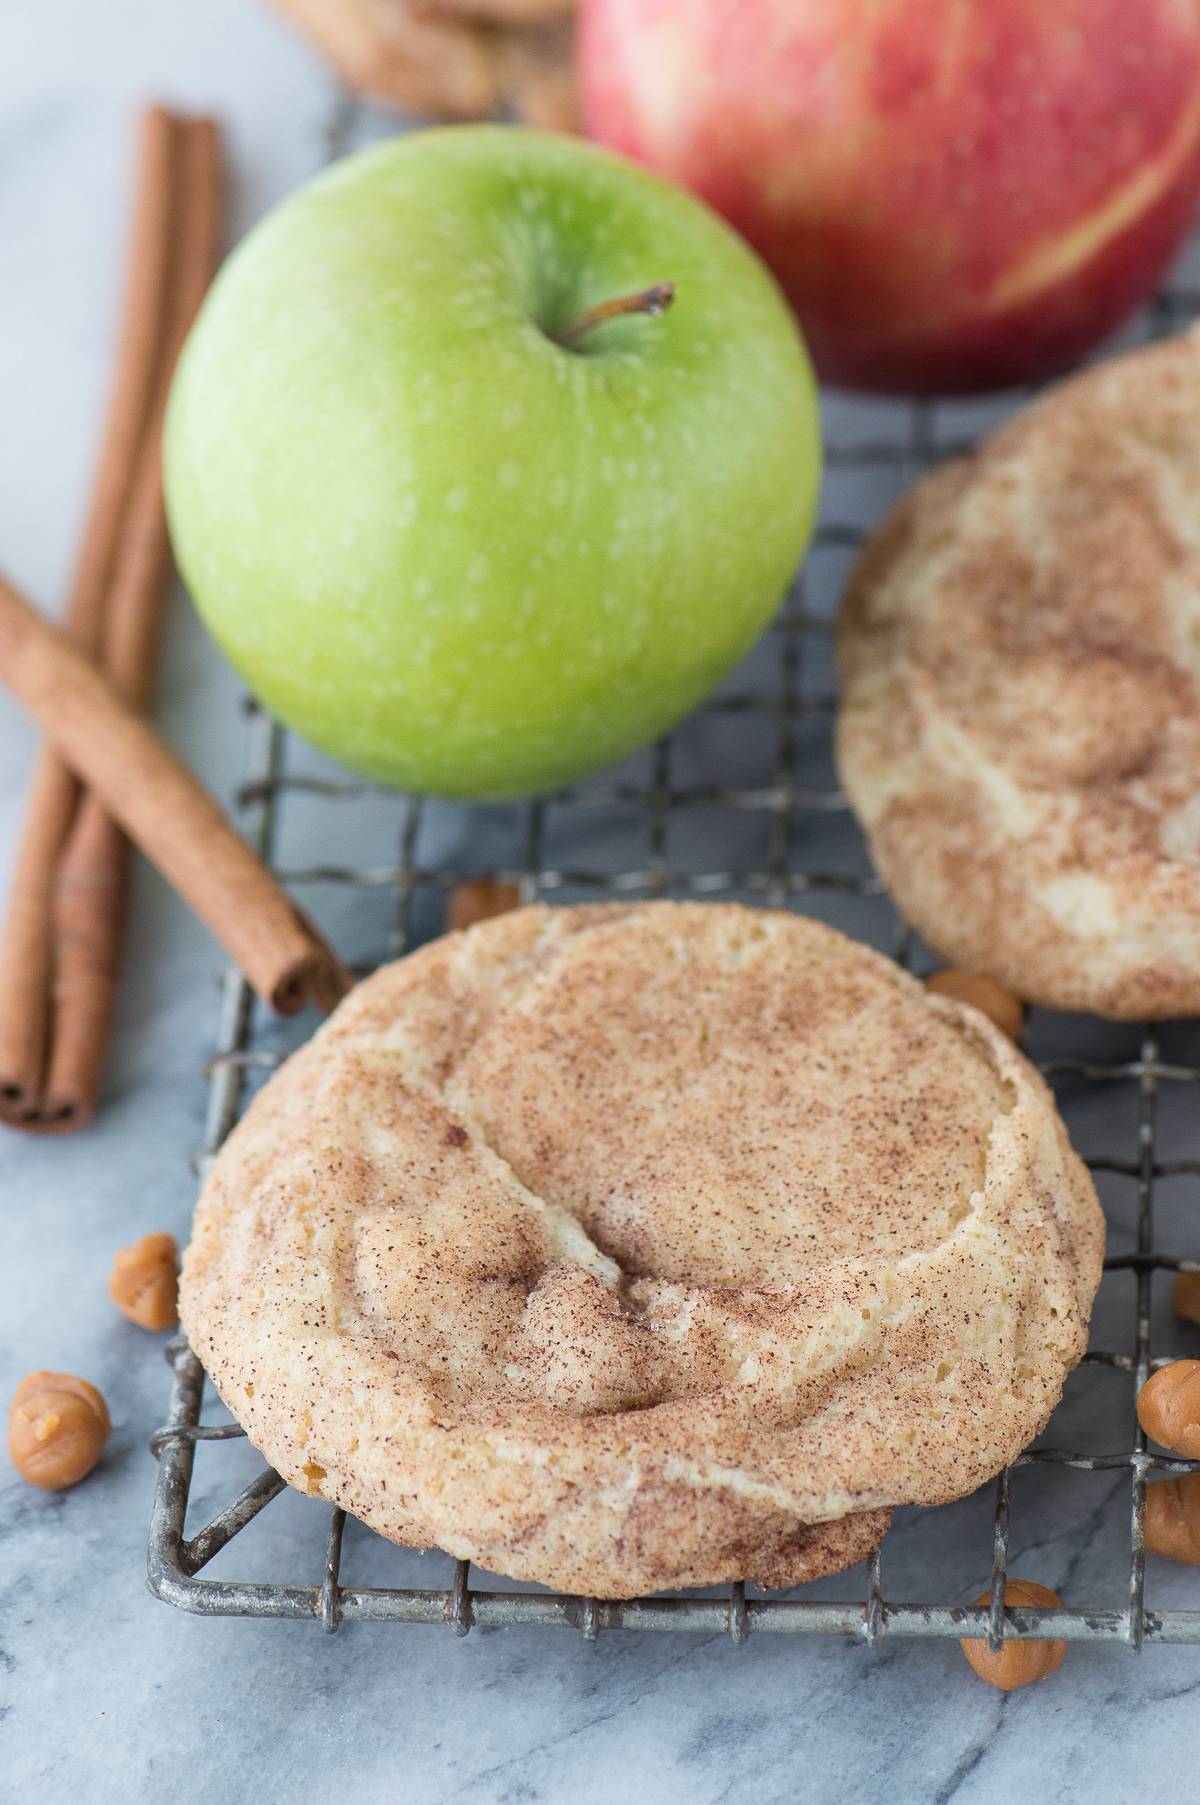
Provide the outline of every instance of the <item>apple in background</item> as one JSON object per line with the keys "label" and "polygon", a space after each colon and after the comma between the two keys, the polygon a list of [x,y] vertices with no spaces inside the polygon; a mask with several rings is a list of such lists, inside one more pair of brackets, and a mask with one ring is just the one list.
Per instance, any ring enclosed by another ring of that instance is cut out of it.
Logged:
{"label": "apple in background", "polygon": [[792,300],[821,375],[852,387],[904,392],[963,392],[1044,377],[1076,361],[1148,294],[1191,222],[1200,182],[1200,7],[1195,0],[735,0],[583,0],[578,54],[585,122],[591,134],[694,189],[729,218],[764,255]]}
{"label": "apple in background", "polygon": [[[451,796],[504,797],[563,783],[627,754],[684,716],[735,664],[768,622],[808,542],[819,476],[819,435],[811,370],[791,312],[759,259],[698,200],[584,142],[503,127],[467,126],[413,134],[346,160],[281,205],[250,236],[222,271],[185,348],[172,393],[166,435],[166,484],[174,551],[203,618],[248,682],[282,718],[335,759],[376,779]],[[608,304],[633,295],[643,309],[603,318]]]}

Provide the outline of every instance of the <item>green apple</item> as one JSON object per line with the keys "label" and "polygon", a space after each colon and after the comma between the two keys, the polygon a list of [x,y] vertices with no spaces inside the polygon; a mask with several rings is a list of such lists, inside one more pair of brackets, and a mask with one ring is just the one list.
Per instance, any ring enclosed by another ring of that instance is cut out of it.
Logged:
{"label": "green apple", "polygon": [[[344,161],[282,204],[253,231],[222,271],[186,346],[174,384],[166,437],[166,483],[174,551],[203,618],[250,685],[290,726],[345,765],[377,779],[449,796],[504,797],[566,782],[627,754],[676,722],[735,665],[774,611],[809,538],[821,461],[813,380],[792,316],[757,256],[700,202],[619,158],[578,141],[499,126],[465,126],[410,135]],[[673,284],[673,304],[656,312],[605,310],[658,284]]]}

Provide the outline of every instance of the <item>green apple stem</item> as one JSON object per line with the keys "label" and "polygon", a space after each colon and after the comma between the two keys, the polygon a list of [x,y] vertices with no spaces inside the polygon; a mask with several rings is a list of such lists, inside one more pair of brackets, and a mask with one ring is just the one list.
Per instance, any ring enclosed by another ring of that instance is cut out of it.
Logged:
{"label": "green apple stem", "polygon": [[641,313],[653,317],[660,317],[673,302],[675,295],[674,282],[661,282],[641,291],[602,302],[582,312],[556,334],[558,344],[570,348],[584,335],[607,320],[627,314]]}

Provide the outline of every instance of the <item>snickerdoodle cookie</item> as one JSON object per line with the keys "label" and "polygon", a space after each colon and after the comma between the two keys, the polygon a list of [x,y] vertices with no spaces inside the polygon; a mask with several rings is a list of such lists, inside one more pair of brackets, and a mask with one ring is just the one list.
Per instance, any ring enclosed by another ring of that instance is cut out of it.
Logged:
{"label": "snickerdoodle cookie", "polygon": [[788,1585],[857,1561],[881,1538],[894,1502],[934,1503],[969,1491],[1011,1459],[1044,1424],[1084,1343],[1104,1235],[1094,1191],[1038,1074],[982,1015],[924,990],[886,959],[811,920],[731,906],[655,903],[624,907],[521,909],[439,941],[366,981],[257,1097],[207,1179],[182,1275],[183,1323],[224,1399],[281,1473],[406,1544],[435,1545],[506,1574],[605,1597],[738,1578]]}
{"label": "snickerdoodle cookie", "polygon": [[1124,1019],[1200,1013],[1200,335],[1190,334],[1111,361],[1054,389],[995,434],[975,455],[952,463],[919,483],[869,541],[848,588],[838,637],[844,693],[837,740],[842,782],[866,830],[878,870],[901,911],[935,949],[959,965],[990,974],[1030,1001]]}

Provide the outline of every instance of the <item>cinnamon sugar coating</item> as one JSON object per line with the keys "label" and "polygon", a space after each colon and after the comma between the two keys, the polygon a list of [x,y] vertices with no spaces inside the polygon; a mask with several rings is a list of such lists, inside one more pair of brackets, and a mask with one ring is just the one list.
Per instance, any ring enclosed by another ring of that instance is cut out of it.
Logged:
{"label": "cinnamon sugar coating", "polygon": [[1200,1008],[1200,338],[1193,333],[1110,361],[1054,389],[992,436],[974,456],[951,463],[920,482],[868,542],[847,590],[838,637],[844,694],[837,739],[841,780],[867,832],[876,866],[903,913],[942,956],[995,978],[1032,1002],[1124,1019],[1195,1014]]}
{"label": "cinnamon sugar coating", "polygon": [[605,1598],[739,1578],[789,1585],[860,1560],[881,1539],[893,1503],[936,1503],[968,1492],[1012,1459],[1045,1422],[1082,1350],[1104,1242],[1099,1206],[1040,1077],[979,1013],[925,991],[890,962],[812,920],[731,906],[653,903],[625,907],[521,909],[439,941],[363,983],[255,1100],[207,1179],[182,1272],[182,1321],[224,1399],[279,1471],[405,1543],[437,1546],[503,1573]]}

